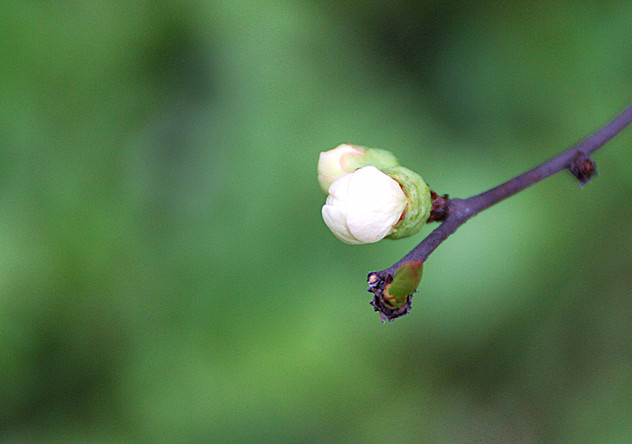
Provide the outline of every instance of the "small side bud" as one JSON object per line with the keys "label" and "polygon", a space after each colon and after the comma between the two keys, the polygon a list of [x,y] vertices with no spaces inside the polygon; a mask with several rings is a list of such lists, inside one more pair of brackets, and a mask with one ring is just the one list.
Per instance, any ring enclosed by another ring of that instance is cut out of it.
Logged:
{"label": "small side bud", "polygon": [[445,193],[442,197],[432,190],[430,190],[432,205],[429,218],[426,222],[442,222],[447,218],[450,213],[450,202],[449,195]]}
{"label": "small side bud", "polygon": [[399,165],[394,155],[388,151],[384,150],[369,148],[348,144],[342,144],[331,150],[320,153],[317,171],[318,171],[318,181],[323,192],[328,193],[331,185],[340,177],[346,174],[351,173],[360,168],[367,166],[373,166],[381,170]]}
{"label": "small side bud", "polygon": [[598,175],[595,163],[590,156],[580,151],[579,151],[572,162],[569,167],[570,172],[577,178],[580,183],[581,188],[590,181],[593,175]]}

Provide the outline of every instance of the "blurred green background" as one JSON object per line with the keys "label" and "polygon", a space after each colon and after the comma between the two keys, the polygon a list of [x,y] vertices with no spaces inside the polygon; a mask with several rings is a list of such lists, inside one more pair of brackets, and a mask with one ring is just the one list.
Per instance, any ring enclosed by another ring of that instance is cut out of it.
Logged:
{"label": "blurred green background", "polygon": [[430,257],[410,315],[383,326],[366,290],[366,273],[390,266],[432,229],[408,240],[353,247],[338,242],[321,221],[320,210],[325,198],[315,182],[318,153],[345,142],[393,150],[403,164],[420,172],[433,189],[459,198],[479,193],[549,158],[597,129],[628,105],[632,96],[632,2],[610,1],[491,2],[391,1],[199,1],[141,2],[76,0],[1,2],[0,15],[0,440],[4,442],[632,442],[632,192],[632,127],[594,155],[601,175],[582,190],[567,172],[555,176],[472,219]]}

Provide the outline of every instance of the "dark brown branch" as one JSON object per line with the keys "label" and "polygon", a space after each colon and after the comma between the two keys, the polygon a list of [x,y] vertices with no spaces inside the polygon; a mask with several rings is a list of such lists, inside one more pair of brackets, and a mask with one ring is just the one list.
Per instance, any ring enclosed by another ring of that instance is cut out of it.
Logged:
{"label": "dark brown branch", "polygon": [[[369,274],[369,278],[383,280],[393,275],[399,266],[407,261],[418,260],[425,261],[434,250],[463,224],[475,215],[497,203],[550,176],[566,169],[570,169],[583,185],[594,172],[594,163],[589,155],[601,147],[632,122],[632,104],[617,117],[596,132],[568,150],[532,169],[490,190],[466,199],[453,199],[448,202],[448,214],[443,223],[432,232],[412,250],[389,268]],[[369,291],[373,292],[370,286]]]}

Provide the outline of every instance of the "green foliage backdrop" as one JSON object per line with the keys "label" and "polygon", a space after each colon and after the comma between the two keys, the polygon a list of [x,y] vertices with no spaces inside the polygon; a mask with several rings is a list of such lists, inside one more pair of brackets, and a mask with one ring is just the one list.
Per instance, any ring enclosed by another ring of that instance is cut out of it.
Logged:
{"label": "green foliage backdrop", "polygon": [[616,1],[486,2],[402,1],[259,1],[141,2],[73,0],[2,2],[0,17],[0,440],[10,442],[625,442],[632,434],[632,277],[632,128],[594,155],[601,175],[581,191],[569,174],[557,175],[471,220],[430,257],[411,314],[385,326],[371,309],[365,282],[366,273],[391,265],[431,229],[413,239],[356,247],[343,246],[327,230],[319,215],[324,199],[316,183],[317,154],[344,141],[391,150],[439,192],[466,198],[542,162],[595,130],[629,104],[632,94],[632,3]]}

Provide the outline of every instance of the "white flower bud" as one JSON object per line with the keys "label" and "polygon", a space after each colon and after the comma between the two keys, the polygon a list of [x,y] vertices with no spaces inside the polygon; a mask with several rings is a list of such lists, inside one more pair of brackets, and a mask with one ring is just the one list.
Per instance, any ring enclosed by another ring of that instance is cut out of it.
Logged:
{"label": "white flower bud", "polygon": [[335,180],[344,175],[353,172],[359,168],[371,165],[381,169],[393,167],[398,165],[397,160],[393,154],[387,151],[378,149],[366,148],[349,144],[342,144],[331,150],[320,153],[318,165],[318,180],[321,188],[326,194]]}
{"label": "white flower bud", "polygon": [[352,173],[343,175],[334,181],[329,188],[329,195],[322,209],[323,219],[334,235],[347,244],[375,243],[393,232],[393,228],[400,220],[407,205],[407,198],[399,183],[383,172],[373,166],[367,166],[356,170]]}

